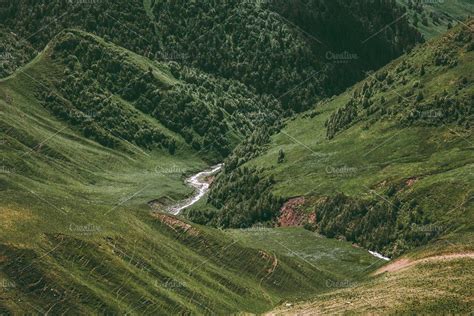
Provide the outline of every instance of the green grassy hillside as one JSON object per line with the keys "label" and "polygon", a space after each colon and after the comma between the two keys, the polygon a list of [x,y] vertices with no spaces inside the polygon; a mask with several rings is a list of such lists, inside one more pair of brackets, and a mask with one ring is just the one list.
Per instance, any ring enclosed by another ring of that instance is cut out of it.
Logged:
{"label": "green grassy hillside", "polygon": [[[306,214],[300,223],[331,237],[344,238],[390,255],[398,255],[409,249],[425,244],[430,240],[453,234],[455,240],[472,230],[472,177],[473,71],[473,38],[469,28],[461,25],[444,36],[421,46],[406,56],[394,61],[341,95],[316,105],[314,109],[289,120],[283,130],[272,138],[268,145],[263,145],[262,154],[236,169],[236,161],[246,156],[239,151],[229,158],[226,172],[219,176],[210,194],[209,202],[222,208],[216,213],[230,213],[241,206],[238,194],[246,194],[236,190],[222,201],[222,193],[232,187],[239,169],[258,170],[259,183],[271,182],[271,189],[263,191],[287,199],[298,196],[306,197],[289,212]],[[244,220],[260,220],[259,214],[250,214]],[[255,203],[260,203],[258,196],[254,194]]]}
{"label": "green grassy hillside", "polygon": [[[332,281],[336,282],[338,281],[353,282],[362,280],[367,276],[368,272],[382,265],[384,261],[375,259],[369,252],[343,241],[327,238],[323,236],[305,229],[298,227],[272,228],[260,226],[255,226],[248,229],[231,229],[225,231],[232,237],[256,249],[263,249],[270,252],[284,255],[296,258],[300,258],[324,272],[331,273],[335,278],[327,280],[324,286],[331,290]],[[337,261],[337,269],[332,265]]]}
{"label": "green grassy hillside", "polygon": [[[0,82],[1,137],[0,214],[0,314],[64,313],[103,314],[127,313],[134,314],[228,314],[243,311],[257,313],[270,309],[286,298],[307,298],[327,290],[326,281],[337,282],[342,276],[334,269],[321,272],[316,262],[307,263],[304,258],[291,256],[284,252],[249,246],[249,242],[217,230],[200,226],[151,210],[147,203],[153,200],[165,205],[190,195],[192,190],[183,184],[183,176],[208,167],[198,150],[158,116],[150,115],[140,105],[147,101],[135,99],[126,93],[127,84],[140,73],[162,96],[174,89],[184,94],[192,88],[190,81],[197,77],[204,80],[207,98],[204,105],[210,109],[217,108],[213,92],[219,84],[209,77],[184,68],[176,68],[152,62],[86,33],[71,30],[61,34],[32,62]],[[352,258],[355,271],[366,265],[368,273],[377,266],[377,261],[360,248]],[[141,142],[136,134],[127,134],[135,125],[160,132],[159,142]],[[128,72],[128,80],[121,81],[121,71],[114,72],[114,63],[117,59]],[[231,126],[232,114],[226,113],[226,122],[237,136],[245,132]],[[172,139],[177,146],[172,153],[161,139]],[[94,50],[105,56],[105,65],[94,61]],[[74,49],[88,52],[74,58]],[[113,76],[113,84],[109,84],[108,76]],[[234,94],[248,93],[243,89]],[[346,242],[341,248],[351,247]]]}
{"label": "green grassy hillside", "polygon": [[[470,21],[419,47],[406,56],[394,61],[344,93],[316,105],[314,109],[287,121],[281,132],[271,137],[268,144],[257,144],[240,147],[228,161],[229,170],[219,176],[210,197],[220,197],[221,189],[233,184],[239,157],[251,159],[239,169],[258,170],[260,179],[272,179],[271,194],[289,199],[272,224],[300,225],[333,238],[352,241],[369,249],[376,250],[392,257],[393,261],[368,278],[338,284],[337,288],[305,302],[290,301],[268,314],[299,315],[354,313],[382,315],[404,313],[468,313],[473,309],[472,264],[474,256],[473,155],[473,142],[474,51],[472,30],[474,22]],[[256,245],[264,244],[260,236],[247,234],[240,237],[252,239]],[[256,147],[261,154],[245,156],[245,149]],[[223,212],[236,204],[223,202]],[[290,237],[277,238],[284,243],[289,243]],[[299,237],[294,247],[304,247]]]}
{"label": "green grassy hillside", "polygon": [[[339,95],[313,105],[315,100],[346,88],[369,70],[383,65],[412,47],[421,38],[392,0],[347,2],[342,0],[260,1],[52,1],[25,0],[0,3],[0,201],[0,314],[134,314],[138,315],[263,313],[281,305],[284,312],[335,313],[347,310],[366,313],[427,312],[462,313],[472,310],[472,265],[474,238],[472,194],[474,70],[473,21],[460,23],[444,36],[420,46]],[[164,213],[165,208],[193,194],[183,179],[225,158],[224,171],[213,180],[210,194],[183,214],[189,219]],[[428,37],[446,27],[467,5],[460,0],[459,6],[445,4],[450,16],[419,29]],[[394,259],[388,264],[366,251],[375,250]],[[281,119],[310,106],[310,110],[293,117],[281,125]]]}
{"label": "green grassy hillside", "polygon": [[443,256],[427,258],[420,261],[416,261],[409,266],[396,271],[379,275],[368,281],[349,283],[332,292],[320,295],[309,302],[299,302],[289,307],[285,305],[269,313],[269,315],[303,315],[326,314],[341,314],[339,313],[380,315],[395,314],[468,314],[472,311],[474,290],[472,286],[474,281],[472,273],[466,273],[474,269],[474,256],[472,252],[463,256]]}

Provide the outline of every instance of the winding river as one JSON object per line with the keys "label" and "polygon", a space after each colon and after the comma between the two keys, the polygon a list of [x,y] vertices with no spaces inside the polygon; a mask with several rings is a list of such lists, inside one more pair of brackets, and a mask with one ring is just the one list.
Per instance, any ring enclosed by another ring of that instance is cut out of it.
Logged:
{"label": "winding river", "polygon": [[218,164],[204,171],[198,173],[186,179],[184,182],[195,189],[195,194],[192,196],[168,208],[168,212],[174,215],[178,215],[182,210],[191,206],[197,202],[208,192],[209,188],[209,184],[206,180],[206,178],[219,172],[222,168],[224,164]]}

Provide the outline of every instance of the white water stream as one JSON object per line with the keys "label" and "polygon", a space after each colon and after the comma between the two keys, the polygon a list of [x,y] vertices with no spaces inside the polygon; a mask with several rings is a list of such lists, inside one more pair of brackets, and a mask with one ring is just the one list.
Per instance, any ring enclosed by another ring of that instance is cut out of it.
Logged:
{"label": "white water stream", "polygon": [[391,259],[389,258],[384,256],[379,253],[376,253],[378,252],[368,250],[369,253],[378,258],[383,260],[388,261]]}
{"label": "white water stream", "polygon": [[168,208],[168,212],[174,215],[178,215],[182,210],[196,203],[208,192],[209,188],[209,183],[206,182],[206,177],[213,175],[220,171],[223,165],[224,164],[219,164],[214,166],[207,170],[198,173],[189,178],[187,178],[185,182],[196,190],[195,194],[189,198],[184,200],[179,203]]}

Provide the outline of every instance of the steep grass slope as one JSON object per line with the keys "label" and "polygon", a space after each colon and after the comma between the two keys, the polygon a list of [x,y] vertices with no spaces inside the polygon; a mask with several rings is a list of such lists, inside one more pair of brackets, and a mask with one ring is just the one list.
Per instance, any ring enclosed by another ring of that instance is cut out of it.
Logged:
{"label": "steep grass slope", "polygon": [[273,137],[263,154],[244,165],[248,168],[255,166],[264,168],[263,175],[275,178],[274,193],[289,198],[299,196],[282,209],[279,220],[280,224],[289,218],[298,218],[297,224],[322,233],[327,236],[350,240],[393,257],[394,261],[383,267],[370,278],[361,281],[340,283],[334,291],[317,296],[310,301],[284,305],[269,314],[304,315],[343,313],[367,313],[379,315],[405,313],[469,313],[474,306],[472,280],[474,244],[473,167],[473,138],[472,134],[474,89],[473,20],[423,45],[406,56],[394,61],[344,93],[318,105],[314,109],[289,121],[284,129]]}
{"label": "steep grass slope", "polygon": [[[246,169],[263,168],[258,177],[273,180],[272,193],[287,199],[299,196],[305,197],[288,213],[303,213],[305,220],[298,222],[329,236],[345,238],[390,255],[397,255],[409,249],[426,243],[434,238],[452,233],[461,236],[472,229],[472,151],[473,45],[472,32],[468,27],[461,25],[447,35],[423,45],[405,57],[398,59],[339,96],[319,104],[311,111],[288,121],[286,127],[271,139],[263,154],[243,165]],[[222,198],[222,192],[234,183],[237,172],[231,169],[219,176],[210,195],[214,200]],[[222,201],[223,209],[232,208],[234,195],[228,195],[229,204]],[[238,156],[230,157],[228,166],[236,167],[235,160],[245,156],[237,152]]]}
{"label": "steep grass slope", "polygon": [[472,286],[474,280],[471,272],[474,270],[473,252],[459,255],[433,257],[414,263],[410,267],[391,273],[387,273],[374,278],[370,281],[362,282],[344,283],[338,290],[319,296],[311,302],[299,303],[290,307],[282,307],[267,314],[270,315],[305,315],[346,313],[351,314],[367,314],[376,315],[399,314],[468,314],[472,311],[474,290]]}
{"label": "steep grass slope", "polygon": [[[286,254],[248,247],[247,243],[217,230],[190,224],[180,219],[150,210],[147,202],[154,200],[164,204],[183,198],[192,192],[182,183],[184,175],[208,166],[196,149],[158,119],[143,112],[138,105],[147,102],[121,96],[133,76],[123,83],[114,67],[125,67],[132,75],[145,74],[160,93],[165,93],[181,83],[168,68],[131,53],[86,33],[71,30],[60,35],[34,60],[0,83],[1,134],[0,217],[0,314],[62,313],[102,314],[174,314],[178,313],[211,314],[227,314],[243,311],[256,313],[266,311],[287,297],[304,298],[326,290],[326,280],[337,280],[341,277],[330,271],[321,272],[315,264]],[[135,125],[159,132],[158,143],[139,141],[137,134],[126,134]],[[354,261],[356,268],[365,265],[375,269],[374,260],[361,249]],[[101,64],[92,62],[95,49],[112,68],[104,72]],[[198,89],[212,89],[214,84],[211,79],[196,83]],[[172,139],[177,146],[172,153],[161,139]],[[81,56],[72,57],[70,47],[90,52]],[[215,107],[211,97],[204,106]],[[108,75],[114,76],[113,85],[108,85]],[[89,66],[94,73],[93,77],[87,75]],[[62,57],[63,52],[68,52],[69,59]],[[78,91],[83,85],[87,86],[86,91]]]}

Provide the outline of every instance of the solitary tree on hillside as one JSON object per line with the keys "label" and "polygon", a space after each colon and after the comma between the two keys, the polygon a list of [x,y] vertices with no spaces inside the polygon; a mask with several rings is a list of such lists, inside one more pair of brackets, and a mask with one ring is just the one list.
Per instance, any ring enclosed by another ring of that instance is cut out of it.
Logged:
{"label": "solitary tree on hillside", "polygon": [[280,163],[284,162],[285,157],[285,153],[284,153],[283,149],[281,149],[279,150],[278,159],[278,163]]}
{"label": "solitary tree on hillside", "polygon": [[424,76],[425,74],[425,67],[426,66],[422,65],[420,71],[420,76]]}

